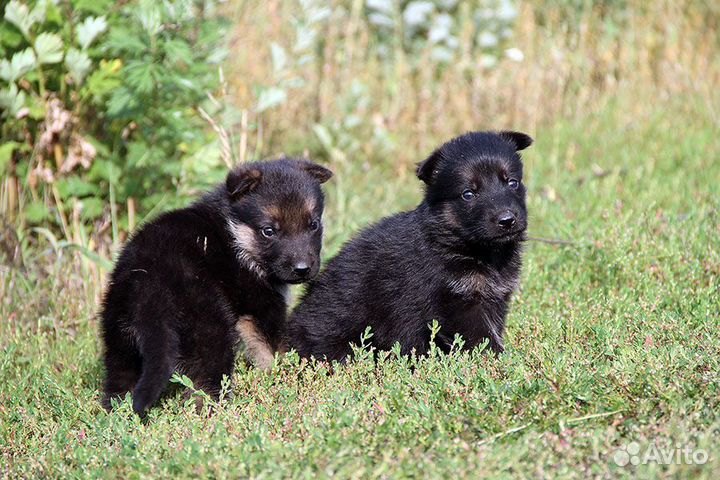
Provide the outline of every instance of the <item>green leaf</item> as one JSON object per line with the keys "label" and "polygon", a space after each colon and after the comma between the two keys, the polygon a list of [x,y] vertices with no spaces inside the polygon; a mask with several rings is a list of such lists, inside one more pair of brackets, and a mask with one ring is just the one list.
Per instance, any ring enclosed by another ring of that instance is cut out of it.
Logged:
{"label": "green leaf", "polygon": [[149,47],[144,41],[145,36],[126,28],[120,27],[113,27],[109,33],[104,45],[108,46],[111,52],[118,54],[126,53],[133,56],[137,56],[147,51]]}
{"label": "green leaf", "polygon": [[35,6],[30,13],[31,20],[35,23],[41,24],[45,22],[48,4],[50,0],[38,0],[35,5]]}
{"label": "green leaf", "polygon": [[286,91],[277,87],[270,87],[261,91],[259,96],[258,103],[256,107],[256,112],[261,112],[281,104],[286,101],[287,97]]}
{"label": "green leaf", "polygon": [[125,78],[128,85],[139,92],[146,94],[152,92],[156,84],[160,77],[159,66],[153,63],[148,63],[140,61],[134,61],[129,63],[123,70],[125,74]]}
{"label": "green leaf", "polygon": [[63,44],[62,40],[58,35],[51,33],[42,33],[35,39],[34,49],[37,55],[37,61],[41,64],[48,64],[57,63],[61,61],[63,57]]}
{"label": "green leaf", "polygon": [[64,241],[59,241],[61,242],[57,242],[58,247],[63,249],[67,248],[71,250],[77,250],[84,256],[104,270],[108,271],[112,269],[112,262],[102,257],[97,253],[82,245],[76,243]]}
{"label": "green leaf", "polygon": [[138,107],[138,103],[137,100],[128,89],[123,87],[124,88],[119,88],[113,91],[107,103],[107,112],[109,117],[114,117],[118,118],[123,117]]}
{"label": "green leaf", "polygon": [[[45,17],[44,21],[39,21],[39,23],[50,24],[56,25],[61,28],[65,25],[67,21],[63,12],[61,11],[60,2],[54,3],[50,0],[46,0],[45,3],[46,8]],[[74,8],[74,1],[73,6]]]}
{"label": "green leaf", "polygon": [[173,75],[165,79],[165,84],[171,84],[177,87],[181,90],[185,90],[195,92],[201,92],[201,89],[192,81],[186,78],[175,76],[177,75]]}
{"label": "green leaf", "polygon": [[53,248],[53,250],[57,252],[61,247],[57,238],[53,232],[46,228],[39,227],[35,227],[30,230],[41,235],[46,238]]}
{"label": "green leaf", "polygon": [[115,2],[114,0],[73,0],[72,4],[74,10],[81,12],[85,12],[100,15],[108,11],[114,6]]}
{"label": "green leaf", "polygon": [[107,62],[101,61],[98,68],[93,72],[87,80],[87,88],[96,100],[104,99],[104,97],[117,90],[121,87],[122,83],[120,76],[121,66],[118,60]]}
{"label": "green leaf", "polygon": [[230,51],[226,48],[218,47],[209,52],[206,58],[206,63],[209,65],[216,65],[222,63],[229,55]]}
{"label": "green leaf", "polygon": [[21,145],[19,142],[12,141],[8,141],[0,145],[0,174],[4,174],[5,171],[12,158],[12,155],[16,148]]}
{"label": "green leaf", "polygon": [[334,142],[331,134],[329,130],[324,125],[318,124],[313,125],[313,130],[317,136],[324,148],[329,151],[333,148]]}
{"label": "green leaf", "polygon": [[147,161],[153,156],[152,151],[153,149],[141,141],[135,141],[128,144],[126,161],[128,166],[133,167],[138,167],[147,166],[150,162]]}
{"label": "green leaf", "polygon": [[47,206],[43,202],[38,201],[30,204],[25,208],[25,213],[26,219],[29,223],[36,224],[40,223],[45,220],[50,218],[50,212]]}
{"label": "green leaf", "polygon": [[185,0],[177,0],[171,1],[164,2],[164,12],[167,18],[167,21],[174,23],[181,24],[195,21],[197,18],[197,14],[193,6],[193,2]]}
{"label": "green leaf", "polygon": [[143,28],[151,37],[156,35],[162,30],[162,16],[161,11],[154,0],[141,0],[135,11],[138,19]]}
{"label": "green leaf", "polygon": [[[9,51],[16,51],[18,48],[24,40],[24,36],[8,23],[4,22],[0,22],[0,46],[5,47],[9,47]],[[0,56],[9,56],[10,52],[2,53],[3,49],[0,49]]]}
{"label": "green leaf", "polygon": [[46,115],[46,104],[44,100],[40,97],[36,95],[28,95],[26,99],[24,106],[28,109],[27,113],[29,118],[36,120],[43,120]]}
{"label": "green leaf", "polygon": [[88,176],[92,179],[101,179],[113,184],[118,183],[121,173],[120,168],[109,160],[100,160],[96,159],[91,168]]}
{"label": "green leaf", "polygon": [[97,37],[107,29],[107,23],[104,16],[98,17],[94,17],[90,16],[85,19],[77,28],[76,34],[78,42],[83,50],[87,49]]}
{"label": "green leaf", "polygon": [[35,54],[31,48],[15,53],[10,61],[3,59],[0,63],[0,77],[10,83],[15,81],[36,66],[36,59]]}
{"label": "green leaf", "polygon": [[281,72],[287,65],[287,55],[285,51],[281,46],[274,42],[271,45],[271,49],[273,68],[274,72],[277,73]]}
{"label": "green leaf", "polygon": [[11,0],[7,5],[4,17],[6,20],[14,25],[22,32],[25,37],[29,39],[30,29],[35,22],[35,17],[31,14],[28,6],[16,0]]}
{"label": "green leaf", "polygon": [[65,57],[65,63],[74,80],[79,84],[81,84],[92,66],[92,62],[86,52],[78,50],[74,48],[70,48]]}
{"label": "green leaf", "polygon": [[185,40],[177,38],[175,39],[171,39],[164,44],[164,50],[165,50],[167,59],[172,63],[184,63],[186,64],[192,62],[193,58],[193,49]]}
{"label": "green leaf", "polygon": [[82,197],[99,194],[99,188],[93,184],[85,181],[77,175],[73,175],[61,179],[57,184],[58,190],[62,198],[65,199],[72,197]]}
{"label": "green leaf", "polygon": [[7,111],[11,116],[15,117],[20,110],[25,106],[26,96],[24,91],[18,91],[17,86],[12,82],[8,88],[0,90],[0,111],[4,115]]}
{"label": "green leaf", "polygon": [[101,216],[104,212],[105,202],[99,198],[93,197],[89,197],[82,200],[82,206],[81,217],[86,220],[93,220]]}

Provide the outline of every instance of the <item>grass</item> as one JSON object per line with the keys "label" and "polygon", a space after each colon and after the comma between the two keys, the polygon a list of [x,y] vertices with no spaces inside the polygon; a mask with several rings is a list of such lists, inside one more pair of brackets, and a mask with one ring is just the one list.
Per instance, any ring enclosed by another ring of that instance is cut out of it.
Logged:
{"label": "grass", "polygon": [[[104,476],[130,478],[147,476],[288,477],[337,476],[347,478],[440,476],[474,477],[559,475],[565,477],[657,476],[715,478],[720,471],[718,432],[720,425],[720,326],[718,189],[720,144],[714,125],[701,115],[682,116],[683,104],[658,108],[643,124],[617,129],[623,106],[615,106],[580,124],[563,122],[537,133],[538,142],[525,154],[532,236],[570,239],[572,245],[528,244],[522,286],[508,319],[508,352],[497,359],[475,352],[408,360],[391,353],[374,363],[366,356],[329,374],[327,365],[303,363],[291,355],[269,374],[238,365],[230,392],[212,417],[201,416],[176,393],[166,397],[144,425],[132,415],[128,404],[108,415],[99,406],[100,369],[94,301],[81,295],[82,272],[70,267],[73,257],[48,249],[34,260],[51,266],[3,276],[4,301],[0,341],[0,448],[4,473],[10,477]],[[414,204],[419,197],[419,181],[358,171],[350,167],[337,173],[345,192],[329,187],[327,256],[358,227],[382,215]],[[647,465],[619,467],[612,460],[617,447],[631,443],[690,446],[710,454],[705,465]]]}
{"label": "grass", "polygon": [[[328,187],[324,257],[331,257],[354,232],[382,216],[415,206],[422,192],[411,166],[448,137],[472,128],[515,128],[530,132],[538,142],[524,154],[531,237],[559,239],[566,243],[527,242],[521,289],[508,315],[507,352],[497,359],[477,352],[404,359],[391,352],[372,363],[366,351],[348,365],[334,368],[286,357],[268,374],[238,364],[226,395],[211,416],[197,413],[176,388],[140,423],[126,403],[109,415],[100,408],[101,368],[96,310],[109,258],[110,235],[72,224],[73,238],[56,239],[57,231],[17,227],[23,262],[0,266],[0,470],[4,477],[119,477],[415,478],[419,477],[718,478],[720,471],[720,188],[717,32],[709,4],[668,2],[653,7],[631,0],[616,35],[608,34],[615,20],[599,3],[568,20],[552,1],[521,9],[516,30],[517,45],[527,56],[523,63],[502,62],[495,70],[479,71],[469,59],[441,68],[426,59],[414,71],[405,57],[383,66],[370,54],[371,33],[356,9],[335,8],[329,30],[322,32],[321,62],[296,67],[307,84],[290,92],[286,105],[249,119],[265,126],[248,134],[263,155],[309,151],[337,172]],[[237,104],[249,104],[251,86],[273,76],[267,45],[272,40],[292,51],[292,2],[237,2],[235,45],[228,76]],[[633,442],[639,443],[641,455],[656,445],[675,455],[669,463],[617,466],[614,453]],[[709,454],[705,464],[685,464],[676,452],[686,447]],[[6,226],[1,227],[0,246],[12,245]],[[352,79],[365,86],[354,94]]]}

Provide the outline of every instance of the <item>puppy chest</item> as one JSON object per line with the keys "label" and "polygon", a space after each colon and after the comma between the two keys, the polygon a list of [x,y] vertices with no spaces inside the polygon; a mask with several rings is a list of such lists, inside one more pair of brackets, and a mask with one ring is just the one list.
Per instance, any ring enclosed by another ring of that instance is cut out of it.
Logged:
{"label": "puppy chest", "polygon": [[507,276],[503,276],[496,273],[488,273],[472,272],[449,277],[446,283],[446,288],[450,294],[461,298],[472,299],[472,298],[505,299],[518,287],[519,281],[518,275]]}

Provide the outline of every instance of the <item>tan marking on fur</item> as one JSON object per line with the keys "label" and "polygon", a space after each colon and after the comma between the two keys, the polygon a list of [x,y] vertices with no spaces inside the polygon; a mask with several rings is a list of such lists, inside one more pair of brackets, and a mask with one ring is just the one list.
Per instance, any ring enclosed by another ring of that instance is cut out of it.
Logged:
{"label": "tan marking on fur", "polygon": [[228,229],[232,237],[234,246],[238,260],[246,267],[259,277],[264,279],[265,272],[255,259],[257,248],[254,229],[246,224],[238,223],[232,221],[228,221]]}
{"label": "tan marking on fur", "polygon": [[457,217],[453,211],[451,205],[447,204],[443,207],[442,218],[450,225],[454,227],[459,227],[460,225],[459,221],[458,221]]}
{"label": "tan marking on fur", "polygon": [[278,223],[282,223],[283,217],[283,213],[281,209],[276,205],[270,205],[262,208],[263,212],[267,216],[271,218]]}
{"label": "tan marking on fur", "polygon": [[477,273],[474,274],[464,275],[458,278],[456,278],[448,282],[448,286],[453,293],[464,296],[476,294],[483,290],[487,283],[484,275]]}
{"label": "tan marking on fur", "polygon": [[307,211],[308,211],[311,216],[313,211],[315,211],[317,205],[316,200],[314,197],[306,197],[305,200],[305,207]]}
{"label": "tan marking on fur", "polygon": [[262,370],[267,370],[271,368],[274,360],[274,353],[272,348],[265,337],[255,324],[254,317],[246,315],[240,317],[236,325],[236,330],[239,334],[245,346],[245,354],[247,359],[256,367]]}
{"label": "tan marking on fur", "polygon": [[505,282],[499,283],[494,278],[478,273],[472,273],[455,278],[448,282],[448,286],[453,293],[464,296],[470,296],[483,293],[493,296],[509,294],[517,288],[517,280],[508,286]]}
{"label": "tan marking on fur", "polygon": [[294,234],[300,233],[304,231],[309,223],[310,216],[306,210],[305,212],[304,206],[300,204],[294,204],[292,205],[288,205],[285,209],[284,221],[283,228],[287,231]]}
{"label": "tan marking on fur", "polygon": [[289,201],[285,201],[282,205],[270,205],[263,208],[263,213],[279,225],[281,229],[289,233],[299,233],[304,231],[308,226],[311,218],[313,218],[313,209],[307,207],[315,204],[315,198],[307,198],[301,199],[294,195]]}

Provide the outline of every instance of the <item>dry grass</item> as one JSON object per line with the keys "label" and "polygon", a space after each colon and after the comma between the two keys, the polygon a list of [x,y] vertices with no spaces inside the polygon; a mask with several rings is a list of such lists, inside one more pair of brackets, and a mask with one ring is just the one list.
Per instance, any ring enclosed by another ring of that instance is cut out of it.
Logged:
{"label": "dry grass", "polygon": [[[682,95],[712,107],[708,110],[717,124],[720,95],[714,87],[720,83],[720,41],[717,34],[720,11],[709,3],[687,1],[651,3],[634,0],[625,8],[604,7],[602,1],[580,12],[548,2],[544,5],[527,2],[520,9],[515,35],[510,44],[525,53],[523,62],[503,59],[496,68],[486,69],[469,41],[475,35],[473,23],[467,21],[462,30],[459,60],[445,66],[432,60],[428,52],[413,60],[397,51],[393,62],[381,62],[372,46],[373,34],[361,11],[362,2],[333,2],[332,19],[323,26],[319,58],[295,73],[306,81],[306,86],[291,91],[287,103],[251,121],[261,121],[267,154],[292,149],[299,151],[313,139],[312,124],[334,124],[351,114],[359,116],[367,131],[385,130],[393,145],[389,152],[376,149],[372,142],[364,142],[361,151],[370,161],[391,153],[399,170],[428,152],[438,141],[470,129],[513,127],[534,133],[558,120],[591,116],[609,102],[621,102],[629,123],[641,121],[657,104]],[[269,45],[273,41],[291,50],[295,39],[291,21],[303,11],[295,2],[237,2],[231,15],[236,26],[228,75],[238,106],[253,105],[253,86],[271,83],[274,76]],[[365,86],[367,102],[347,111],[353,81]]]}

